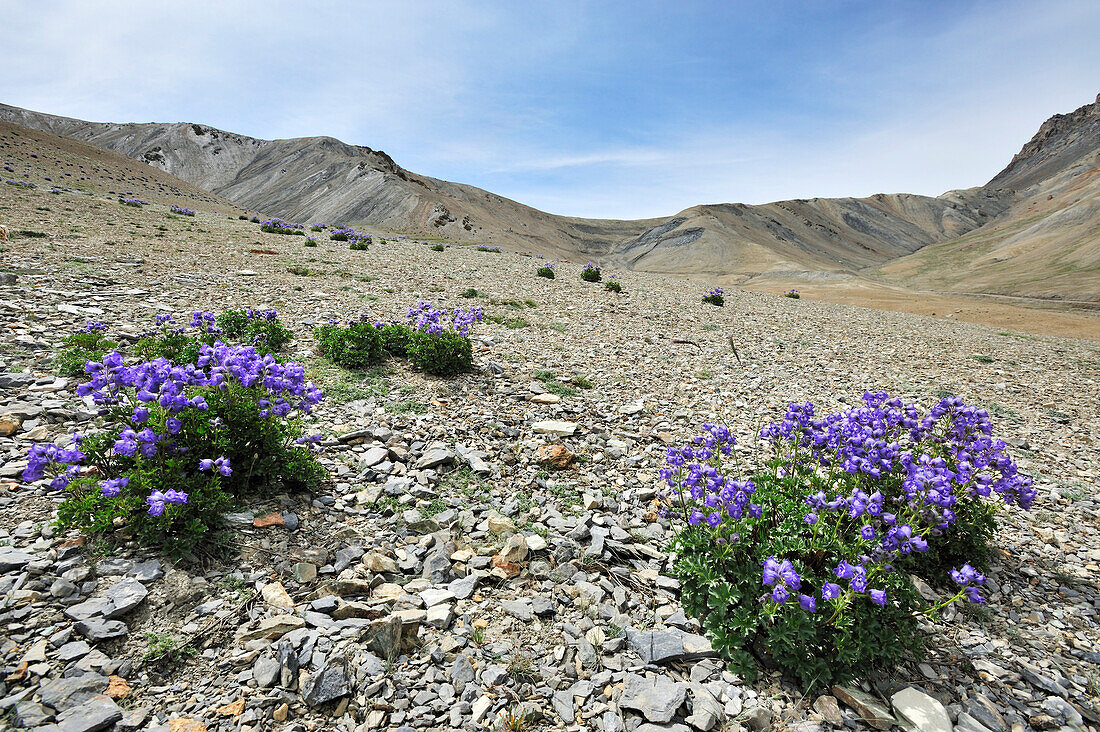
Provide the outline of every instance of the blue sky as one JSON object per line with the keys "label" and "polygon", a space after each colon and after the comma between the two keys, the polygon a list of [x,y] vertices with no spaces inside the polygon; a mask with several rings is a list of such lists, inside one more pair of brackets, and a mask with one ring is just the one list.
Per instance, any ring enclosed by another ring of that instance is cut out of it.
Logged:
{"label": "blue sky", "polygon": [[411,171],[481,187],[557,214],[628,218],[667,215],[700,203],[743,202],[903,191],[933,195],[991,179],[1048,116],[1091,102],[1100,90],[1100,3],[1094,0],[1031,2],[568,2],[200,2],[175,3],[0,0],[4,41],[0,53],[0,102],[96,121],[194,121],[262,138],[327,135],[385,151]]}

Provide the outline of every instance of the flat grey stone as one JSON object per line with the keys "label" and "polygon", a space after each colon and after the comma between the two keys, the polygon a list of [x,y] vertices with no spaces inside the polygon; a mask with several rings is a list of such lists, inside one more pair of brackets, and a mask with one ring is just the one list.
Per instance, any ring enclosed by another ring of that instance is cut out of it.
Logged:
{"label": "flat grey stone", "polygon": [[124,636],[129,632],[126,624],[117,620],[102,620],[95,617],[75,623],[74,627],[76,631],[90,640],[95,641],[107,640]]}
{"label": "flat grey stone", "polygon": [[941,702],[920,690],[913,687],[907,687],[891,695],[891,703],[900,720],[907,722],[920,732],[953,732],[953,727],[949,714]]}
{"label": "flat grey stone", "polygon": [[140,581],[133,577],[128,577],[113,585],[105,594],[106,598],[112,603],[113,607],[106,615],[107,618],[117,618],[128,613],[139,605],[148,595],[148,591]]}
{"label": "flat grey stone", "polygon": [[103,692],[108,688],[109,682],[108,677],[93,673],[88,673],[78,676],[64,677],[51,680],[40,687],[38,692],[42,702],[55,710],[63,711],[73,706],[81,704],[94,696]]}
{"label": "flat grey stone", "polygon": [[73,707],[61,713],[57,719],[57,726],[63,732],[94,732],[108,728],[123,717],[123,711],[111,698],[101,694],[93,697],[78,706]]}
{"label": "flat grey stone", "polygon": [[253,669],[253,678],[260,688],[268,688],[274,686],[280,676],[281,666],[276,660],[268,656],[261,655],[254,664]]}
{"label": "flat grey stone", "polygon": [[651,679],[634,674],[627,674],[624,688],[618,704],[621,708],[638,710],[649,722],[662,723],[669,722],[686,699],[687,688],[684,684],[675,682],[661,675]]}
{"label": "flat grey stone", "polygon": [[523,622],[530,622],[535,618],[530,600],[522,599],[520,600],[501,600],[501,606],[505,612]]}
{"label": "flat grey stone", "polygon": [[6,549],[0,549],[0,573],[4,573],[23,568],[36,557],[27,553],[4,548]]}
{"label": "flat grey stone", "polygon": [[710,643],[705,637],[683,631],[675,627],[664,630],[639,631],[627,628],[627,645],[648,664],[672,663],[676,661],[718,657]]}
{"label": "flat grey stone", "polygon": [[350,691],[347,675],[342,665],[330,665],[310,675],[303,685],[301,692],[302,699],[309,706],[314,707],[347,695]]}
{"label": "flat grey stone", "polygon": [[160,561],[155,559],[142,562],[136,565],[130,573],[130,576],[143,583],[157,580],[164,576],[164,572]]}

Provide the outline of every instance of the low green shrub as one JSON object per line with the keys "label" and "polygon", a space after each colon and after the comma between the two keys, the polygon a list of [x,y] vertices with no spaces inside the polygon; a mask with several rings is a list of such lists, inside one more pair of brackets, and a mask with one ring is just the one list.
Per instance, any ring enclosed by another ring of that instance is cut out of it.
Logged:
{"label": "low green shrub", "polygon": [[431,250],[436,252],[440,252],[444,251],[445,247],[441,244],[436,244],[430,247]]}
{"label": "low green shrub", "polygon": [[618,279],[612,274],[605,283],[605,290],[617,293],[622,293],[622,286]]}
{"label": "low green shrub", "polygon": [[105,336],[106,327],[101,322],[91,321],[83,328],[75,331],[66,338],[54,361],[54,366],[57,373],[63,376],[79,376],[84,374],[85,364],[90,361],[99,361],[109,352],[117,348],[117,343]]}
{"label": "low green shrub", "polygon": [[243,310],[228,310],[216,317],[215,322],[220,331],[219,336],[224,342],[253,346],[260,354],[277,353],[293,339],[293,334],[280,321],[276,311],[271,309],[260,311],[250,308]]}
{"label": "low green shrub", "polygon": [[549,279],[555,279],[556,277],[553,263],[546,263],[538,268],[536,271],[536,276]]}
{"label": "low green shrub", "polygon": [[384,346],[381,329],[368,322],[357,321],[344,326],[334,322],[316,327],[314,333],[320,353],[339,366],[350,369],[359,369],[373,367],[382,361]]}
{"label": "low green shrub", "polygon": [[715,287],[711,290],[702,298],[702,302],[719,307],[724,306],[724,302],[723,289]]}
{"label": "low green shrub", "polygon": [[411,363],[424,372],[439,376],[451,376],[472,370],[472,348],[469,338],[449,329],[434,333],[421,330],[412,330],[408,342],[407,353]]}
{"label": "low green shrub", "polygon": [[319,389],[304,380],[304,371],[294,363],[281,364],[250,347],[202,344],[195,361],[184,367],[165,368],[163,361],[139,361],[129,366],[117,351],[85,366],[91,380],[81,384],[77,393],[94,401],[103,411],[102,428],[81,437],[73,436],[68,447],[42,443],[32,446],[23,479],[29,483],[49,477],[52,488],[66,491],[58,512],[58,527],[78,529],[93,536],[122,540],[132,538],[176,556],[215,549],[226,526],[222,516],[238,502],[284,490],[315,486],[325,474],[309,447],[320,439],[304,437],[301,419],[322,398]]}
{"label": "low green shrub", "polygon": [[[992,498],[1028,509],[1037,495],[1028,477],[1020,475],[1001,441],[992,439],[988,414],[953,397],[944,398],[924,417],[915,407],[883,394],[865,394],[863,406],[815,419],[813,404],[791,404],[783,421],[764,428],[759,435],[772,447],[772,456],[745,480],[734,466],[735,439],[726,427],[705,424],[705,433],[685,448],[669,448],[662,476],[672,489],[669,517],[676,527],[674,570],[681,583],[683,608],[701,621],[716,650],[748,679],[756,675],[758,658],[767,658],[809,690],[889,671],[902,658],[921,649],[918,619],[962,598],[978,603],[984,577],[974,566],[987,551],[994,529]],[[949,580],[955,587],[931,607],[919,596],[909,573],[937,581]]]}
{"label": "low green shrub", "polygon": [[382,326],[381,333],[383,342],[383,346],[386,351],[396,356],[403,357],[407,355],[409,346],[413,331],[409,326],[397,323],[392,323]]}
{"label": "low green shrub", "polygon": [[588,262],[581,271],[581,280],[589,282],[599,282],[602,278],[600,266],[592,262]]}

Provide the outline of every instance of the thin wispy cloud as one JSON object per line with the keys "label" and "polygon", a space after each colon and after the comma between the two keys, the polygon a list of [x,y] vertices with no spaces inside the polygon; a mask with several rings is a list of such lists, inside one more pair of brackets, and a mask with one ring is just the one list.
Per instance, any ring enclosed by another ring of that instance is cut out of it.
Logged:
{"label": "thin wispy cloud", "polygon": [[935,195],[952,188],[979,185],[994,175],[1048,116],[1090,102],[1100,88],[1095,72],[1100,66],[1100,4],[1088,0],[877,3],[715,2],[656,3],[360,2],[30,3],[0,0],[6,28],[0,101],[41,111],[100,121],[193,121],[263,138],[326,135],[386,151],[411,171],[479,186],[557,214],[623,218],[667,215],[694,204],[904,191]]}

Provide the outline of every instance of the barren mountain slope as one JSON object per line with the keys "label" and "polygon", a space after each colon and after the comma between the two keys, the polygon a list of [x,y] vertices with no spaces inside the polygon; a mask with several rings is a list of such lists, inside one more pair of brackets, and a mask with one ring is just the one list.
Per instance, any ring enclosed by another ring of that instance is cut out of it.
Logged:
{"label": "barren mountain slope", "polygon": [[1068,115],[1054,115],[999,174],[983,189],[1013,203],[1007,211],[985,226],[955,240],[937,244],[878,268],[875,273],[910,286],[946,291],[997,294],[1026,297],[1100,302],[1100,98]]}
{"label": "barren mountain slope", "polygon": [[237,215],[247,210],[225,199],[161,171],[104,148],[0,120],[0,178],[33,184],[39,187],[61,191],[133,196],[147,201],[222,212]]}
{"label": "barren mountain slope", "polygon": [[246,206],[292,220],[354,223],[568,257],[595,257],[640,270],[748,277],[760,272],[800,270],[848,270],[881,263],[975,228],[999,210],[985,199],[947,200],[908,195],[879,195],[866,199],[819,199],[754,206],[731,204],[695,207],[668,218],[633,221],[578,219],[548,214],[477,188],[417,175],[401,168],[386,154],[325,137],[264,141],[195,124],[122,124],[92,123],[0,105],[0,118],[92,142],[146,162]]}

